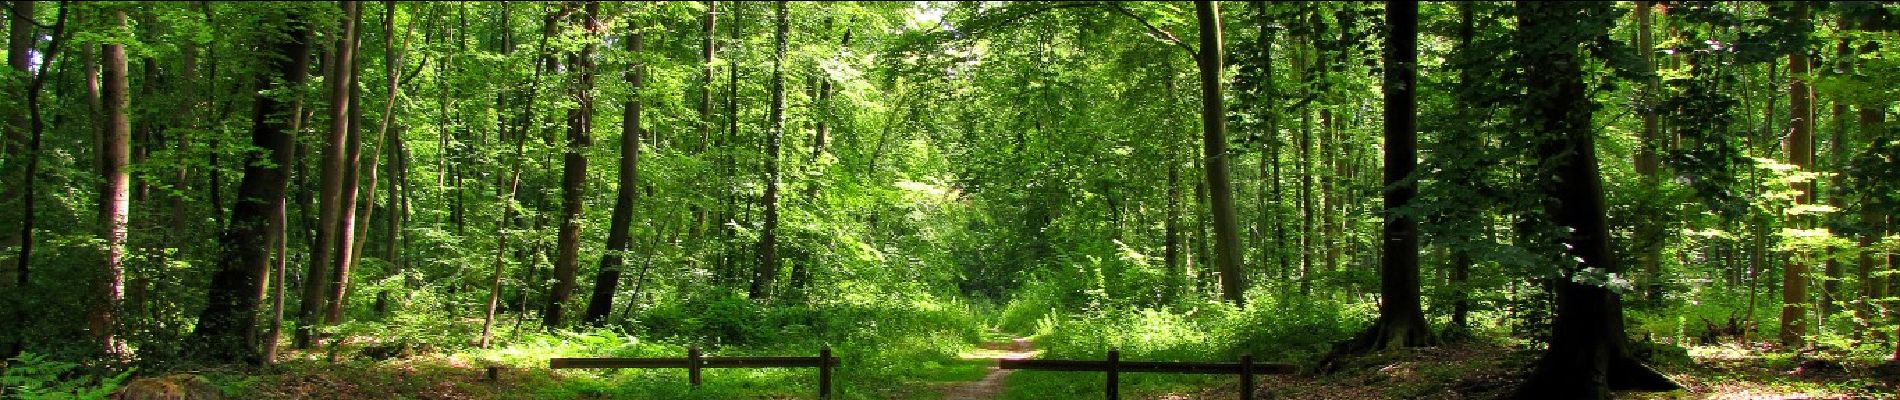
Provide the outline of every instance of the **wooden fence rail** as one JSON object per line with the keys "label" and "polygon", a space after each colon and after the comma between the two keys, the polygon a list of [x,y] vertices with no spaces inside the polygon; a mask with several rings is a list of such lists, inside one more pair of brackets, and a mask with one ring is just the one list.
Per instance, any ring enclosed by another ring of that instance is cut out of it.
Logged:
{"label": "wooden fence rail", "polygon": [[819,394],[821,399],[829,399],[831,395],[832,371],[839,363],[838,358],[833,357],[830,347],[821,348],[818,357],[705,357],[697,347],[689,347],[686,358],[552,358],[549,363],[550,369],[594,369],[617,368],[652,369],[683,368],[688,370],[689,385],[696,389],[702,384],[701,370],[708,368],[817,368],[819,372]]}
{"label": "wooden fence rail", "polygon": [[1177,362],[1121,361],[1118,349],[1110,349],[1106,361],[1082,360],[1060,360],[1006,359],[998,360],[1000,369],[1058,371],[1089,371],[1106,373],[1106,399],[1119,400],[1119,374],[1125,372],[1199,374],[1240,375],[1240,394],[1242,400],[1254,400],[1253,379],[1255,375],[1290,374],[1296,372],[1296,367],[1290,364],[1278,363],[1254,363],[1251,356],[1242,356],[1239,362]]}

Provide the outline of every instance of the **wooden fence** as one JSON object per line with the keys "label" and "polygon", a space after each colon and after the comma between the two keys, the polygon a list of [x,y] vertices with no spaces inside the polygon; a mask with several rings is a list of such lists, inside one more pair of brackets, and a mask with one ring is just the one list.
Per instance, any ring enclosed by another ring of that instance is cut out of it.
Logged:
{"label": "wooden fence", "polygon": [[1075,360],[999,359],[999,368],[1017,370],[1068,371],[1106,372],[1106,399],[1119,400],[1119,374],[1127,372],[1195,374],[1240,375],[1240,395],[1242,400],[1254,400],[1254,375],[1292,374],[1297,370],[1292,364],[1276,363],[1254,363],[1251,356],[1242,356],[1239,362],[1177,362],[1121,361],[1118,349],[1110,349],[1106,361]]}
{"label": "wooden fence", "polygon": [[819,372],[819,395],[821,399],[829,399],[831,395],[833,369],[839,364],[838,358],[833,357],[830,347],[821,348],[818,357],[704,357],[697,347],[689,347],[686,358],[552,358],[549,365],[551,369],[588,369],[621,368],[649,369],[662,368],[687,368],[689,384],[696,389],[702,384],[701,371],[707,368],[817,368]]}

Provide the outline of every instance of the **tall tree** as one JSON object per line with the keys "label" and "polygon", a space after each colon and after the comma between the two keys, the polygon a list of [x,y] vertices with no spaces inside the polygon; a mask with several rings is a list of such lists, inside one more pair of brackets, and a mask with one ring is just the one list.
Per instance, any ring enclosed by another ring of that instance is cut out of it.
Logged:
{"label": "tall tree", "polygon": [[[639,170],[641,138],[644,134],[641,124],[642,104],[640,98],[642,94],[645,65],[635,63],[623,75],[633,89],[624,102],[617,187],[605,252],[602,256],[591,299],[583,319],[586,324],[598,324],[603,322],[611,309],[625,263],[625,256],[631,240],[630,233],[639,181]],[[631,31],[623,41],[628,54],[639,55],[642,51],[643,34],[638,31]]]}
{"label": "tall tree", "polygon": [[1241,261],[1238,224],[1229,172],[1225,131],[1225,109],[1223,105],[1221,82],[1224,55],[1221,23],[1217,4],[1207,0],[1198,0],[1196,4],[1197,20],[1200,32],[1200,48],[1196,57],[1202,95],[1203,159],[1213,221],[1215,259],[1219,273],[1223,298],[1238,305],[1244,304],[1245,274],[1241,267]]}
{"label": "tall tree", "polygon": [[1612,252],[1602,176],[1599,171],[1591,112],[1595,108],[1584,81],[1582,44],[1601,39],[1602,33],[1589,27],[1609,27],[1613,5],[1605,3],[1523,1],[1516,3],[1518,64],[1524,66],[1525,106],[1520,111],[1529,125],[1530,148],[1544,172],[1532,179],[1546,198],[1544,213],[1566,233],[1559,234],[1565,254],[1560,259],[1578,259],[1577,264],[1562,269],[1556,283],[1555,316],[1547,349],[1536,363],[1530,377],[1518,389],[1514,397],[1528,399],[1610,399],[1612,390],[1674,390],[1680,387],[1634,358],[1627,347],[1620,294],[1599,283],[1587,283],[1578,275],[1595,273],[1616,274],[1624,270]]}
{"label": "tall tree", "polygon": [[[281,220],[294,148],[293,128],[296,109],[288,99],[259,92],[253,104],[251,145],[269,152],[251,154],[246,161],[230,223],[219,237],[220,249],[217,267],[208,290],[207,304],[193,333],[194,340],[204,346],[200,354],[208,359],[227,362],[254,361],[258,355],[246,333],[255,330],[257,313],[261,299],[254,288],[263,278],[271,263],[271,246],[283,239],[278,225]],[[295,88],[302,85],[308,73],[307,55],[311,33],[301,13],[292,11],[276,17],[286,29],[286,35],[266,35],[267,62],[270,68],[257,74],[256,87],[272,87],[274,82],[286,88]],[[281,285],[283,277],[275,279]]]}
{"label": "tall tree", "polygon": [[324,66],[330,71],[324,81],[328,87],[329,116],[330,125],[321,165],[318,225],[312,261],[305,275],[303,294],[298,313],[300,321],[294,345],[299,348],[310,348],[315,333],[314,328],[321,324],[326,300],[331,284],[330,264],[336,260],[334,250],[340,246],[337,240],[341,226],[339,222],[346,210],[341,208],[349,133],[351,78],[354,63],[355,41],[359,11],[357,1],[345,0],[339,3],[344,15],[339,32]]}
{"label": "tall tree", "polygon": [[[31,54],[35,45],[37,28],[33,19],[37,1],[20,0],[10,2],[9,17],[8,53],[7,62],[10,68],[20,74],[19,88],[24,89],[31,83]],[[24,150],[28,137],[27,116],[23,114],[8,115],[9,127],[5,133],[4,153],[7,161],[17,160]]]}
{"label": "tall tree", "polygon": [[[51,31],[50,40],[44,51],[39,53],[44,61],[36,71],[22,69],[30,78],[25,86],[24,94],[28,124],[28,138],[23,154],[18,155],[26,159],[22,176],[21,215],[19,232],[20,248],[16,263],[16,291],[25,292],[32,290],[31,271],[32,259],[35,236],[37,178],[46,123],[43,113],[41,99],[50,71],[59,58],[61,45],[66,39],[66,28],[71,5],[63,0],[59,5],[56,20]],[[36,32],[30,14],[17,13],[21,11],[30,11],[31,6],[22,6],[20,1],[14,3],[13,26],[15,39],[19,38],[18,31]],[[24,333],[15,333],[21,336],[16,336],[4,354],[9,356],[18,354],[24,350],[26,339]],[[26,49],[21,54],[32,51],[34,40],[29,36],[24,44],[15,41],[9,47]],[[16,326],[27,327],[31,313],[23,312],[15,314]],[[8,157],[9,164],[18,158]]]}
{"label": "tall tree", "polygon": [[[1636,1],[1634,14],[1637,21],[1635,45],[1640,57],[1639,66],[1646,76],[1638,90],[1637,108],[1641,118],[1641,132],[1638,145],[1633,158],[1634,170],[1643,178],[1645,186],[1654,187],[1660,184],[1660,158],[1658,154],[1663,150],[1660,129],[1660,112],[1657,108],[1656,97],[1661,93],[1660,78],[1654,76],[1655,54],[1652,30],[1654,1]],[[1664,227],[1657,219],[1645,219],[1639,220],[1635,237],[1637,254],[1636,259],[1646,281],[1644,297],[1652,303],[1660,301],[1663,294],[1662,258]],[[1654,201],[1651,197],[1638,201]]]}
{"label": "tall tree", "polygon": [[[30,121],[37,112],[37,91],[29,91],[38,76],[30,69],[31,55],[37,39],[37,27],[33,19],[36,1],[18,0],[9,2],[8,67],[19,80],[7,82],[8,94],[29,99],[29,108],[6,115],[8,124],[0,148],[0,156],[4,156],[4,169],[0,169],[0,177],[13,180],[15,168],[22,167],[29,139]],[[27,289],[30,266],[25,262],[30,246],[24,245],[31,230],[30,226],[25,229],[0,236],[0,248],[10,248],[15,245],[22,245],[22,251],[16,257],[17,264],[12,289],[16,294],[11,297],[0,297],[0,300],[20,300]],[[3,337],[10,339],[6,348],[0,349],[0,357],[11,358],[21,351],[24,344],[24,333],[15,329]],[[25,328],[28,315],[18,303],[2,303],[8,310],[0,316],[10,316],[16,327]],[[0,190],[0,203],[13,205],[20,195],[14,192],[19,189],[11,184]],[[21,222],[29,220],[25,214],[30,213],[31,207],[22,207]]]}
{"label": "tall tree", "polygon": [[[361,76],[361,58],[357,58],[353,64],[337,66],[351,69],[349,87],[349,111],[347,121],[346,146],[342,172],[342,179],[335,244],[330,283],[326,290],[324,324],[333,325],[342,323],[347,302],[350,277],[356,260],[357,226],[368,221],[358,221],[356,208],[361,200],[361,166],[363,111]],[[352,47],[360,46],[360,31],[353,38]]]}
{"label": "tall tree", "polygon": [[765,143],[764,180],[765,192],[762,200],[764,211],[764,223],[760,233],[759,260],[749,292],[749,297],[756,300],[769,298],[779,270],[778,249],[780,167],[779,163],[780,143],[784,133],[785,81],[783,67],[788,51],[788,37],[789,26],[787,14],[788,2],[780,0],[776,3],[776,34],[771,85],[770,126]]}
{"label": "tall tree", "polygon": [[1433,341],[1422,310],[1420,290],[1418,222],[1408,209],[1417,192],[1416,180],[1412,176],[1417,165],[1418,149],[1416,112],[1418,4],[1411,1],[1387,1],[1385,9],[1387,23],[1384,60],[1385,81],[1382,87],[1384,92],[1384,225],[1382,235],[1382,255],[1380,267],[1381,293],[1378,318],[1370,328],[1345,346],[1347,353],[1430,345]]}
{"label": "tall tree", "polygon": [[587,1],[580,22],[588,35],[586,43],[578,53],[569,55],[568,64],[576,76],[575,84],[569,89],[577,105],[567,111],[567,145],[564,151],[562,188],[563,200],[562,221],[557,238],[557,256],[553,273],[554,284],[544,316],[544,325],[551,330],[564,325],[563,308],[575,288],[584,208],[587,165],[585,151],[591,144],[591,132],[593,105],[592,91],[594,76],[593,54],[597,45],[593,37],[603,29],[599,20],[599,2]]}
{"label": "tall tree", "polygon": [[[88,328],[106,354],[117,355],[127,352],[117,335],[120,307],[124,297],[124,255],[128,230],[131,176],[128,168],[131,152],[131,129],[127,55],[124,42],[114,42],[103,45],[104,73],[102,80],[104,127],[100,140],[99,167],[103,181],[100,189],[99,214],[105,246],[103,264],[104,268],[94,289],[95,297]],[[112,15],[118,30],[130,30],[125,11],[115,11]]]}
{"label": "tall tree", "polygon": [[[1788,53],[1789,83],[1788,87],[1790,132],[1785,142],[1789,163],[1803,171],[1812,170],[1814,146],[1812,130],[1814,125],[1813,95],[1806,80],[1810,64],[1805,40]],[[1780,342],[1787,346],[1799,346],[1804,343],[1806,331],[1806,310],[1808,298],[1808,266],[1800,255],[1789,255],[1783,270],[1783,302],[1780,318]],[[1814,196],[1814,186],[1812,181],[1792,183],[1792,189],[1799,192],[1794,201],[1795,206],[1812,203]],[[1796,2],[1788,19],[1802,24],[1809,19],[1810,5],[1805,2]],[[1796,228],[1808,225],[1803,217],[1793,217]]]}
{"label": "tall tree", "polygon": [[[710,140],[711,130],[715,123],[712,115],[714,78],[714,63],[716,55],[716,17],[718,13],[717,1],[706,1],[706,10],[703,20],[702,55],[703,66],[698,113],[700,120],[697,126],[699,138],[695,150],[704,151],[707,147]],[[696,215],[703,217],[704,210],[695,210]]]}

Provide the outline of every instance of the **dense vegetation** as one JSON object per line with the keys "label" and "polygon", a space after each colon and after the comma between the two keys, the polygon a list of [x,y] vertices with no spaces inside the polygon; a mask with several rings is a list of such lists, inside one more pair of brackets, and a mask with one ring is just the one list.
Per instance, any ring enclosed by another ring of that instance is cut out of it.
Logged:
{"label": "dense vegetation", "polygon": [[[986,361],[968,359],[977,344],[1030,336],[1044,358],[1097,359],[1117,347],[1125,359],[1218,361],[1248,355],[1310,371],[1264,384],[1300,395],[1413,398],[1451,391],[1523,398],[1611,398],[1616,391],[1891,396],[1899,379],[1900,132],[1885,122],[1900,96],[1899,5],[1869,2],[711,2],[99,2],[7,1],[0,156],[0,398],[98,398],[142,379],[189,371],[233,398],[723,398],[812,396],[808,371],[722,370],[690,392],[677,370],[547,371],[548,357],[679,356],[691,345],[719,355],[811,355],[827,345],[839,354],[841,398],[937,398],[947,386],[984,377]],[[1099,397],[1100,375],[1029,371],[1009,378],[1005,398]],[[1232,378],[1143,375],[1123,380],[1137,394],[1188,392],[1228,397]],[[1325,394],[1325,385],[1385,388],[1382,393]],[[500,383],[474,379],[488,365],[509,367]],[[1404,378],[1364,378],[1403,366]]]}

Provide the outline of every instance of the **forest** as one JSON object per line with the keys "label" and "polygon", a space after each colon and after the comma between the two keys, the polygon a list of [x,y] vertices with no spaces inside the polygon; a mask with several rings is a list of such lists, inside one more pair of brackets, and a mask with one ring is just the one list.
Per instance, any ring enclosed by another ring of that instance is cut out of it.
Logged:
{"label": "forest", "polygon": [[[0,124],[0,399],[1092,399],[1888,399],[1900,390],[1900,124],[1887,124],[1899,97],[1900,3],[1861,1],[1388,1],[1382,2],[858,1],[134,1],[6,0]],[[1154,373],[1167,363],[1205,363],[1246,373]],[[817,368],[747,368],[800,358]],[[599,358],[649,367],[574,367]],[[1040,361],[1070,370],[1017,370]]]}

